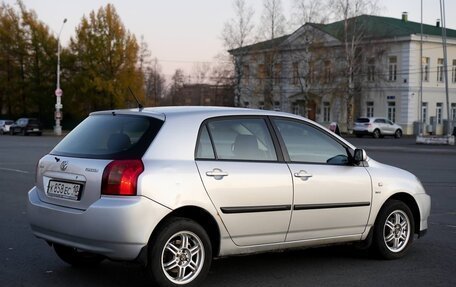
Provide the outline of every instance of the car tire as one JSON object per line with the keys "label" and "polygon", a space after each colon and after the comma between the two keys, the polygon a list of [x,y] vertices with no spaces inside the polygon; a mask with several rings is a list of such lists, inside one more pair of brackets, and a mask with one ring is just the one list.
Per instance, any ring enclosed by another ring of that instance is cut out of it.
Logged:
{"label": "car tire", "polygon": [[397,139],[402,137],[402,131],[399,129],[398,128],[395,132],[394,137],[397,138]]}
{"label": "car tire", "polygon": [[382,136],[380,131],[379,129],[375,129],[373,132],[373,137],[377,139],[381,137]]}
{"label": "car tire", "polygon": [[25,129],[25,128],[21,130],[21,135],[23,136],[27,136],[28,135]]}
{"label": "car tire", "polygon": [[361,138],[364,136],[361,134],[355,134],[357,138]]}
{"label": "car tire", "polygon": [[2,130],[0,130],[0,135],[3,135],[4,133],[4,131]]}
{"label": "car tire", "polygon": [[150,242],[149,259],[147,270],[152,279],[157,286],[200,286],[209,271],[212,259],[212,248],[210,239],[205,229],[193,220],[177,217],[179,218],[172,218],[163,223],[154,235]]}
{"label": "car tire", "polygon": [[404,202],[396,200],[388,200],[380,211],[377,217],[374,228],[372,249],[379,258],[386,259],[397,259],[404,256],[413,242],[414,236],[414,219],[411,210]]}
{"label": "car tire", "polygon": [[59,258],[65,262],[75,267],[88,267],[97,265],[102,262],[105,258],[103,256],[87,252],[82,251],[76,248],[66,246],[58,244],[53,244],[54,249]]}

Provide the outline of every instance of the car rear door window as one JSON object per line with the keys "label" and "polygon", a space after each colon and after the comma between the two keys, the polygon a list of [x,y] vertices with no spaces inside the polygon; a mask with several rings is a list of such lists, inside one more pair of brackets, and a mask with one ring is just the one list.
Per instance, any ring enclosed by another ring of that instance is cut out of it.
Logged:
{"label": "car rear door window", "polygon": [[273,142],[266,123],[264,119],[260,118],[245,118],[241,119],[220,119],[209,121],[207,125],[215,150],[215,155],[218,160],[237,160],[260,161],[277,161],[277,157]]}
{"label": "car rear door window", "polygon": [[207,127],[205,124],[201,129],[198,141],[196,156],[197,159],[215,159],[215,155],[213,149],[209,134],[208,135]]}

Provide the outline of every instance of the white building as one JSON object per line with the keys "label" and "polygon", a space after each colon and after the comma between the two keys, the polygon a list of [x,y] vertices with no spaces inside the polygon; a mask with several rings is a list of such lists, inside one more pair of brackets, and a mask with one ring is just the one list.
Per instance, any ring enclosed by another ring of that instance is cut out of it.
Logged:
{"label": "white building", "polygon": [[[360,116],[383,116],[402,125],[405,134],[413,134],[418,132],[418,123],[421,117],[421,106],[425,133],[442,134],[447,115],[442,38],[442,28],[438,25],[423,25],[423,41],[421,42],[421,23],[409,22],[405,13],[401,19],[363,15],[348,20],[348,26],[342,21],[326,24],[306,24],[292,34],[230,51],[237,61],[236,76],[241,78],[237,101],[239,106],[274,109],[299,114],[326,125],[334,121],[338,121],[344,131],[352,120]],[[447,29],[449,108],[449,120],[456,120],[456,30]],[[422,105],[420,105],[420,76],[423,77]],[[347,122],[347,111],[352,111]],[[351,103],[351,109],[347,110],[347,103]],[[349,90],[353,96],[349,98]]]}

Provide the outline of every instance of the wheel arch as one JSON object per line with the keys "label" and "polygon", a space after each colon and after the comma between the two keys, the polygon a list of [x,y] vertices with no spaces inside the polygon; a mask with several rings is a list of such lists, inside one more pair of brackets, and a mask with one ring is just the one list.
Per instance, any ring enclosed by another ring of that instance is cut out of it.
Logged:
{"label": "wheel arch", "polygon": [[383,203],[382,207],[382,209],[389,200],[397,200],[402,202],[406,204],[410,209],[412,213],[415,230],[414,229],[415,234],[419,234],[420,230],[420,219],[421,217],[419,208],[417,203],[413,196],[409,194],[404,192],[400,192],[392,195]]}
{"label": "wheel arch", "polygon": [[166,223],[170,218],[179,217],[185,218],[193,220],[199,224],[205,229],[210,239],[212,247],[212,252],[213,256],[218,256],[220,249],[220,230],[218,225],[216,221],[212,215],[206,210],[202,208],[195,206],[184,206],[174,210],[164,217],[156,227],[152,233],[150,239],[152,240],[162,225]]}

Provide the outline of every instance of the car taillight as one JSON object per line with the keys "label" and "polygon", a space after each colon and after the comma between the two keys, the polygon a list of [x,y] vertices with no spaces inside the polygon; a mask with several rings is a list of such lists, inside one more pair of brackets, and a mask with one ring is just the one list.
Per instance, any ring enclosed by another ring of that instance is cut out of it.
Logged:
{"label": "car taillight", "polygon": [[103,173],[102,186],[101,190],[101,194],[106,195],[117,195],[132,196],[137,194],[137,180],[139,176],[144,170],[143,164],[141,160],[114,160],[106,166]]}

